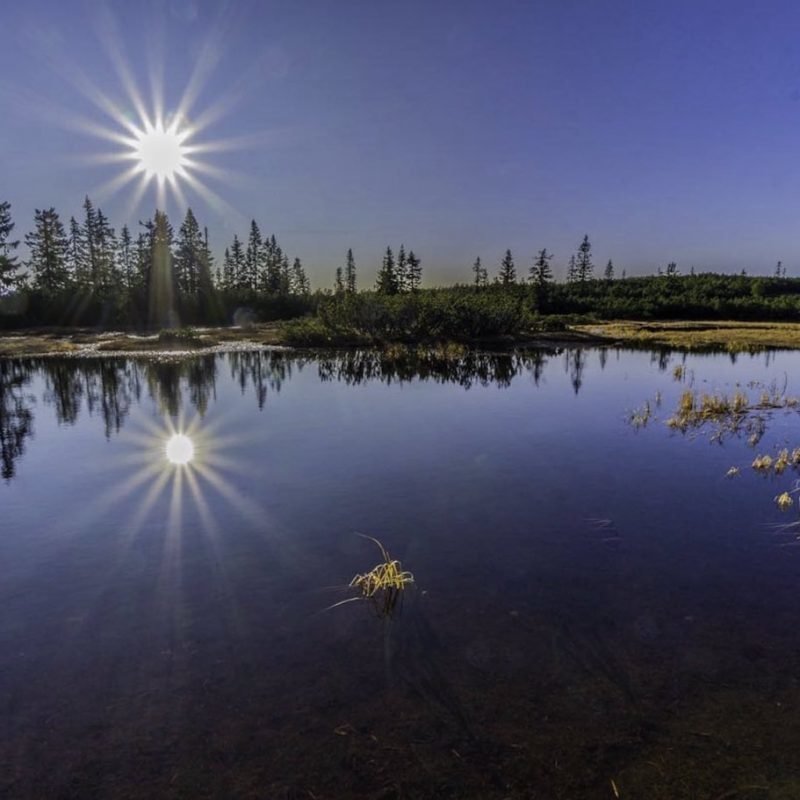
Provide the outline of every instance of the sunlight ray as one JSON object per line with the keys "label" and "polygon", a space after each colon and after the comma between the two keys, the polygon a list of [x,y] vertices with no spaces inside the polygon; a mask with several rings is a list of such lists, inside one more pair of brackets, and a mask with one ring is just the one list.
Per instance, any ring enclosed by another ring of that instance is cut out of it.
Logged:
{"label": "sunlight ray", "polygon": [[180,536],[181,527],[182,495],[182,486],[184,471],[183,469],[174,469],[172,476],[172,487],[168,517],[168,537],[173,535]]}
{"label": "sunlight ray", "polygon": [[123,172],[115,176],[104,183],[94,187],[91,192],[96,195],[101,199],[114,193],[125,186],[136,178],[139,172],[137,166],[132,166]]}
{"label": "sunlight ray", "polygon": [[124,553],[128,551],[148,516],[157,502],[171,476],[169,471],[165,470],[157,474],[156,478],[149,488],[134,514],[121,529],[121,547]]}
{"label": "sunlight ray", "polygon": [[127,477],[112,490],[100,496],[91,504],[87,505],[77,523],[79,527],[88,526],[92,521],[102,518],[113,507],[126,497],[135,493],[137,489],[147,482],[153,479],[157,471],[150,458],[147,465],[143,466],[135,473]]}
{"label": "sunlight ray", "polygon": [[[210,154],[245,150],[274,143],[278,138],[277,132],[263,131],[256,133],[231,137],[187,145],[186,150],[187,155],[200,154]],[[195,124],[192,128],[199,130]]]}
{"label": "sunlight ray", "polygon": [[201,522],[221,580],[223,590],[222,594],[228,614],[233,621],[234,631],[240,639],[245,637],[247,630],[235,595],[226,560],[222,556],[222,550],[220,544],[221,527],[217,519],[203,494],[196,475],[191,471],[187,471],[186,478],[190,493],[195,504],[199,511]]}
{"label": "sunlight ray", "polygon": [[240,512],[252,523],[256,525],[262,525],[264,518],[264,513],[262,509],[220,474],[213,471],[202,465],[198,464],[196,469],[209,484],[221,494]]}
{"label": "sunlight ray", "polygon": [[102,153],[82,154],[71,155],[66,158],[69,162],[87,166],[100,166],[110,164],[129,164],[134,160],[134,156],[127,152],[106,152]]}
{"label": "sunlight ray", "polygon": [[[170,185],[180,208],[187,208],[188,204],[184,193],[179,182],[177,180],[173,180]],[[185,177],[185,173],[181,173],[181,177]]]}
{"label": "sunlight ray", "polygon": [[214,166],[204,162],[200,162],[190,158],[185,158],[184,161],[194,172],[218,179],[230,185],[235,185],[240,187],[255,185],[252,177],[243,173],[227,168],[222,168]]}
{"label": "sunlight ray", "polygon": [[227,215],[233,224],[246,224],[246,220],[244,216],[217,193],[191,173],[187,173],[185,180],[194,191],[210,206],[219,212]]}
{"label": "sunlight ray", "polygon": [[64,128],[91,134],[97,138],[105,140],[114,144],[129,146],[133,140],[130,133],[112,129],[102,124],[80,115],[68,113],[66,116],[60,118],[59,120]]}
{"label": "sunlight ray", "polygon": [[138,185],[136,186],[125,207],[125,216],[130,217],[135,209],[138,207],[148,187],[148,181],[146,175],[142,172]]}
{"label": "sunlight ray", "polygon": [[246,475],[252,473],[252,466],[245,463],[240,459],[235,459],[229,456],[220,455],[216,454],[204,456],[203,464],[213,470],[223,469],[223,470],[241,475]]}
{"label": "sunlight ray", "polygon": [[119,31],[119,27],[115,18],[108,6],[101,4],[92,18],[94,22],[95,32],[107,56],[111,62],[116,74],[138,117],[140,124],[147,119],[144,100],[133,77],[126,55],[126,48]]}
{"label": "sunlight ray", "polygon": [[97,108],[131,133],[135,133],[136,127],[128,118],[119,106],[115,103],[101,90],[92,82],[81,68],[74,64],[64,64],[62,68],[62,75],[88,100]]}
{"label": "sunlight ray", "polygon": [[219,63],[222,51],[216,37],[209,36],[203,44],[189,79],[177,107],[176,114],[182,117],[188,117],[200,93]]}

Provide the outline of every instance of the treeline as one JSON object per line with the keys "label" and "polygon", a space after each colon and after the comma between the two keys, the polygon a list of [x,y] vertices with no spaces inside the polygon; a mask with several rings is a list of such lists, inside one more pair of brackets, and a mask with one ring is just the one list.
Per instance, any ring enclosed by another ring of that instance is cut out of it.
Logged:
{"label": "treeline", "polygon": [[71,218],[66,226],[54,208],[35,210],[33,229],[23,237],[29,254],[23,263],[16,253],[21,241],[12,237],[15,226],[9,202],[0,203],[0,311],[0,321],[7,325],[40,324],[165,327],[203,323],[224,324],[232,322],[236,309],[247,308],[253,316],[275,319],[294,317],[312,310],[309,281],[299,257],[292,260],[273,236],[263,236],[256,222],[252,222],[246,244],[235,235],[220,265],[216,265],[209,243],[207,228],[202,228],[190,207],[176,232],[166,213],[157,210],[152,219],[141,222],[135,236],[125,224],[118,233],[101,209],[85,198],[82,221]]}
{"label": "treeline", "polygon": [[176,232],[166,214],[157,210],[152,219],[141,222],[135,236],[125,225],[118,233],[101,210],[86,197],[81,221],[71,218],[65,226],[55,209],[36,210],[33,229],[24,238],[29,254],[24,262],[19,259],[9,203],[0,203],[0,325],[90,325],[158,328],[304,317],[290,324],[288,339],[297,343],[322,344],[335,342],[414,341],[437,339],[470,340],[556,329],[573,317],[608,319],[682,319],[797,320],[800,316],[800,280],[788,278],[780,261],[772,277],[703,273],[683,275],[674,261],[650,277],[617,276],[612,260],[596,270],[589,238],[586,234],[569,260],[564,282],[556,281],[551,265],[554,256],[543,248],[519,271],[511,250],[504,252],[492,278],[479,257],[472,266],[469,283],[443,288],[422,288],[422,261],[413,250],[386,248],[373,290],[358,290],[354,251],[348,250],[344,264],[332,271],[332,288],[313,291],[300,258],[291,258],[273,235],[265,235],[254,220],[245,241],[235,234],[219,265],[215,263],[206,231],[189,208]]}
{"label": "treeline", "polygon": [[471,284],[402,293],[378,291],[322,298],[318,304],[316,319],[290,324],[287,339],[296,344],[322,345],[332,343],[411,342],[429,340],[472,341],[497,337],[519,337],[563,329],[569,322],[590,319],[707,319],[797,321],[800,317],[800,280],[787,278],[780,262],[773,277],[704,273],[681,275],[676,262],[670,262],[653,277],[617,278],[612,260],[605,264],[601,277],[596,277],[589,238],[585,236],[569,262],[565,283],[555,281],[551,267],[552,254],[542,248],[530,262],[525,276],[519,276],[511,250],[504,253],[497,274],[491,282],[480,258],[473,263]]}

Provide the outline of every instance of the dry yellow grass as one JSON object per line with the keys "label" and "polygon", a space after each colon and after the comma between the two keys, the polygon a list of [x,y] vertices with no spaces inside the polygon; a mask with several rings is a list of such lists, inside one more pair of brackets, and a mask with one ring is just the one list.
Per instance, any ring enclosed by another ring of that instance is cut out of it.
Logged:
{"label": "dry yellow grass", "polygon": [[664,346],[687,349],[722,348],[731,351],[745,351],[768,348],[800,349],[800,323],[739,322],[725,321],[677,322],[653,322],[613,321],[609,322],[572,326],[575,331],[595,337],[616,342],[643,345]]}

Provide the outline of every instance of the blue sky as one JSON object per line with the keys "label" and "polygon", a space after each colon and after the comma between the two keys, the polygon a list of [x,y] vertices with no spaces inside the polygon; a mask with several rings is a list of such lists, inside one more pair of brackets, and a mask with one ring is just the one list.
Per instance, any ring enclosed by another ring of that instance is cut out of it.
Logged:
{"label": "blue sky", "polygon": [[[119,228],[151,215],[157,202],[153,185],[132,209],[133,184],[111,193],[100,188],[124,169],[119,163],[91,163],[90,157],[122,149],[80,127],[87,121],[122,129],[88,97],[98,92],[133,113],[115,63],[126,65],[147,102],[160,85],[167,114],[176,108],[198,63],[205,65],[189,120],[216,109],[219,116],[195,137],[196,143],[237,139],[237,148],[197,156],[216,171],[201,178],[224,202],[209,201],[187,188],[186,196],[219,254],[237,231],[244,238],[250,217],[303,260],[315,286],[329,285],[349,246],[354,249],[362,285],[372,281],[384,246],[404,243],[421,255],[428,283],[466,280],[476,255],[495,273],[505,247],[512,248],[519,270],[526,270],[537,248],[552,250],[559,275],[584,234],[589,233],[598,265],[610,258],[629,274],[651,273],[673,259],[683,268],[772,273],[779,258],[795,276],[800,274],[800,43],[800,7],[790,2],[585,1],[357,0],[272,2],[180,0],[134,3],[26,1],[4,7],[4,34],[0,57],[0,198],[11,201],[18,234],[30,229],[34,208],[54,206],[67,221],[88,192]],[[176,224],[186,210],[171,197],[166,209]]]}

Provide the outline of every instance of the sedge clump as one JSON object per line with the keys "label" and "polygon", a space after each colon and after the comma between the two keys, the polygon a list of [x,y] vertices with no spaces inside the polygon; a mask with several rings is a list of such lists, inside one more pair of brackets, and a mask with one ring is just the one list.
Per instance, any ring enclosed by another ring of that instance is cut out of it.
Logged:
{"label": "sedge clump", "polygon": [[380,549],[384,560],[364,574],[356,574],[348,586],[359,589],[363,598],[372,598],[383,591],[388,597],[404,590],[409,584],[414,583],[414,578],[411,572],[403,570],[400,561],[391,558],[382,543],[373,537],[359,534],[375,543]]}

